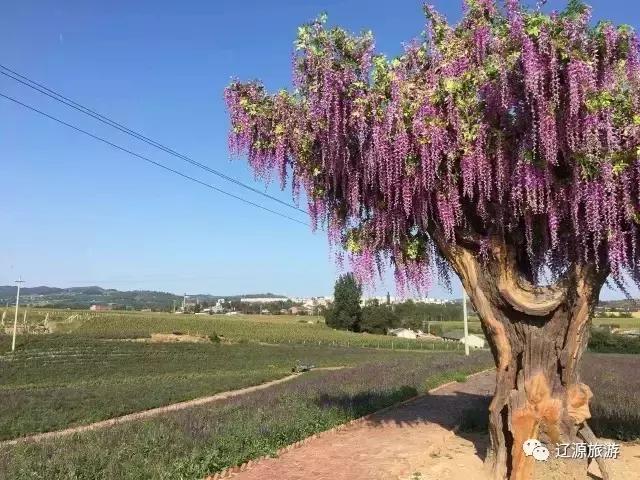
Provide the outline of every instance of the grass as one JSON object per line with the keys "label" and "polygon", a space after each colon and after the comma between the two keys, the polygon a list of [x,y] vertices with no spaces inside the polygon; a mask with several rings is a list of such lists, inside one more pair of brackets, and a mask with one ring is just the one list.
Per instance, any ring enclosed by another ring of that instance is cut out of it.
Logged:
{"label": "grass", "polygon": [[620,335],[610,333],[605,330],[593,329],[589,341],[589,350],[593,352],[604,353],[615,353],[636,354],[640,354],[640,338]]}
{"label": "grass", "polygon": [[640,440],[640,398],[637,394],[640,390],[640,359],[640,355],[606,354],[588,353],[584,358],[581,370],[582,381],[590,386],[594,394],[591,404],[592,418],[588,421],[596,435],[623,440]]}
{"label": "grass", "polygon": [[[23,479],[194,479],[272,452],[312,434],[395,403],[448,381],[465,381],[468,374],[491,365],[489,352],[475,352],[469,359],[455,352],[416,351],[426,343],[330,330],[316,317],[302,317],[316,323],[300,323],[301,316],[207,316],[131,313],[99,313],[53,311],[49,319],[57,324],[56,334],[18,336],[18,352],[9,354],[10,336],[0,334],[0,438],[5,439],[37,432],[54,430],[259,383],[286,375],[297,360],[319,366],[347,365],[355,368],[331,372],[313,372],[264,391],[143,421],[51,441],[0,448],[0,478]],[[584,356],[583,380],[594,389],[591,424],[596,434],[625,440],[640,438],[639,356],[588,354]],[[204,335],[219,341],[208,344],[155,344],[130,340],[173,331]],[[483,431],[486,427],[486,409],[463,411],[462,431]],[[28,316],[35,324],[43,319],[44,312]]]}
{"label": "grass", "polygon": [[454,353],[423,354],[391,352],[387,358],[344,370],[328,372],[309,372],[292,381],[260,392],[135,423],[36,444],[24,444],[0,449],[0,478],[19,480],[46,478],[84,480],[125,479],[200,479],[206,475],[263,455],[273,454],[277,449],[316,433],[406,399],[431,387],[445,378],[462,378],[467,374],[487,367],[492,363],[488,352],[475,352],[470,358]]}
{"label": "grass", "polygon": [[[55,331],[93,338],[116,339],[147,338],[153,333],[169,333],[175,331],[204,335],[219,335],[232,342],[256,342],[274,344],[307,344],[372,348],[453,350],[461,349],[462,345],[458,343],[405,339],[381,335],[365,334],[336,330],[327,327],[322,317],[313,316],[269,315],[178,315],[163,313],[133,312],[116,312],[102,313],[54,311],[55,319]],[[38,312],[39,317],[43,317],[44,312]]]}
{"label": "grass", "polygon": [[[0,440],[37,432],[54,430],[101,420],[120,415],[260,383],[287,375],[298,360],[318,366],[352,366],[375,360],[383,361],[393,358],[426,358],[427,352],[403,352],[309,345],[259,345],[246,343],[230,344],[190,344],[150,343],[97,339],[74,335],[53,334],[23,337],[16,353],[0,355]],[[0,335],[0,347],[7,348],[11,338]]]}

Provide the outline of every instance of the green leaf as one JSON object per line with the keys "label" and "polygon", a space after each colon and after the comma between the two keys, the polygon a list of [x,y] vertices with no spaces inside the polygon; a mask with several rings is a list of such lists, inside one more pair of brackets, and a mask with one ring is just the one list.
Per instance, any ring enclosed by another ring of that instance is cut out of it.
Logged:
{"label": "green leaf", "polygon": [[357,254],[361,252],[362,248],[361,244],[359,240],[359,235],[357,229],[352,229],[347,233],[347,237],[345,247],[348,252]]}
{"label": "green leaf", "polygon": [[412,260],[416,260],[420,258],[422,251],[422,242],[417,238],[413,238],[408,241],[408,243],[406,247],[405,254],[408,258]]}
{"label": "green leaf", "polygon": [[285,133],[286,130],[284,125],[280,123],[276,125],[274,129],[274,133],[277,135],[281,135]]}
{"label": "green leaf", "polygon": [[451,93],[455,93],[460,90],[461,86],[461,82],[458,80],[454,78],[445,78],[443,84],[444,88],[446,92]]}

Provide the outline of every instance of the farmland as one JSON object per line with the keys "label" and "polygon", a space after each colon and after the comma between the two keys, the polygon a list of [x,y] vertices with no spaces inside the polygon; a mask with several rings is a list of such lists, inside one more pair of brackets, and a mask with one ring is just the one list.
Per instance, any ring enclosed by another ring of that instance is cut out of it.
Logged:
{"label": "farmland", "polygon": [[330,372],[312,372],[265,391],[144,421],[118,426],[110,429],[34,444],[21,444],[0,449],[0,477],[18,480],[30,478],[83,479],[194,479],[255,457],[271,453],[283,446],[370,412],[398,402],[435,385],[487,367],[492,363],[488,352],[476,352],[471,358],[452,353],[387,352],[385,357],[370,356],[367,361],[354,368]]}
{"label": "farmland", "polygon": [[[179,332],[212,336],[220,336],[230,342],[251,342],[273,344],[310,344],[330,346],[431,350],[444,350],[459,349],[461,345],[421,340],[401,339],[384,335],[364,334],[332,329],[326,326],[322,317],[314,316],[268,315],[177,315],[162,313],[134,312],[119,312],[97,313],[81,311],[50,310],[49,322],[54,332],[71,333],[79,337],[99,339],[132,339],[149,337],[153,333],[164,333]],[[35,324],[43,322],[47,312],[34,309],[29,312],[28,322]],[[11,309],[8,316],[12,315]]]}
{"label": "farmland", "polygon": [[[439,352],[432,349],[456,348],[441,342],[421,342],[330,330],[318,317],[266,316],[247,317],[204,316],[137,313],[97,313],[49,310],[47,328],[55,333],[19,335],[15,354],[10,352],[10,335],[0,335],[0,439],[10,439],[38,432],[57,430],[259,383],[286,376],[297,361],[316,365],[353,367],[348,372],[312,372],[286,385],[279,385],[265,393],[193,410],[188,414],[160,418],[35,446],[20,445],[1,449],[0,478],[127,478],[193,478],[191,474],[212,471],[273,449],[408,397],[437,384],[491,365],[489,352],[478,352],[468,359],[457,352]],[[200,343],[158,343],[150,341],[153,334],[176,332],[204,336],[211,341]],[[30,310],[27,317],[30,332],[44,323],[46,311]],[[47,451],[61,448],[52,462]],[[325,402],[329,398],[345,398],[345,402]],[[176,445],[167,457],[166,444]]]}
{"label": "farmland", "polygon": [[[192,344],[148,343],[94,339],[83,336],[53,334],[34,336],[13,355],[7,354],[0,358],[0,438],[5,439],[35,432],[53,430],[100,420],[124,414],[260,383],[285,376],[297,360],[319,366],[351,366],[369,361],[411,358],[411,352],[402,352],[308,345]],[[4,350],[8,346],[9,337],[0,338]]]}
{"label": "farmland", "polygon": [[[378,348],[392,348],[403,349],[452,349],[455,345],[403,339],[399,339],[383,335],[363,334],[330,329],[324,323],[322,316],[267,315],[237,315],[233,316],[217,315],[176,315],[165,313],[137,312],[114,312],[98,313],[83,311],[29,309],[27,320],[30,325],[42,324],[47,314],[52,328],[57,332],[71,332],[79,336],[108,339],[145,338],[154,333],[167,333],[175,331],[206,335],[220,335],[233,342],[258,342],[274,344],[308,344]],[[640,328],[640,318],[593,318],[592,326],[615,325],[624,328]],[[463,328],[463,321],[429,321],[432,331],[444,332]],[[469,322],[469,332],[482,333],[479,320],[471,315]],[[7,309],[5,325],[12,324],[13,309]],[[19,326],[23,317],[22,310],[19,317]]]}
{"label": "farmland", "polygon": [[597,435],[624,440],[640,440],[640,398],[637,393],[640,389],[640,376],[637,372],[640,368],[640,355],[592,354],[587,354],[582,367],[582,380],[591,387],[595,395],[591,405],[592,418],[589,423]]}
{"label": "farmland", "polygon": [[[72,479],[196,479],[229,466],[239,464],[249,459],[272,453],[281,447],[341,423],[409,397],[434,385],[489,365],[491,361],[487,352],[477,352],[469,359],[454,353],[385,352],[390,356],[360,364],[351,369],[329,372],[310,372],[288,383],[275,386],[265,392],[256,393],[108,429],[34,444],[22,444],[0,449],[0,478],[22,479],[41,478]],[[632,432],[631,427],[637,428],[640,409],[634,396],[638,386],[625,381],[630,373],[640,367],[640,357],[587,354],[582,374],[594,390],[593,417],[591,423],[596,433],[626,439],[639,438],[640,431]]]}
{"label": "farmland", "polygon": [[[19,334],[16,353],[10,353],[10,335],[0,335],[0,439],[9,439],[40,432],[57,430],[285,377],[297,361],[322,367],[345,366],[344,370],[312,372],[260,392],[106,429],[38,443],[0,447],[0,478],[22,479],[41,478],[80,479],[196,478],[274,451],[288,444],[412,396],[436,385],[492,365],[489,352],[480,351],[467,358],[455,351],[439,351],[452,345],[331,330],[320,317],[268,316],[206,316],[119,312],[97,313],[51,310],[47,319],[53,334]],[[587,354],[582,374],[594,392],[592,426],[596,434],[627,440],[640,438],[640,410],[635,393],[639,387],[633,374],[640,368],[640,356]],[[151,341],[151,335],[175,332],[203,336],[203,343],[167,343]],[[31,330],[44,322],[47,311],[30,310],[27,319]]]}

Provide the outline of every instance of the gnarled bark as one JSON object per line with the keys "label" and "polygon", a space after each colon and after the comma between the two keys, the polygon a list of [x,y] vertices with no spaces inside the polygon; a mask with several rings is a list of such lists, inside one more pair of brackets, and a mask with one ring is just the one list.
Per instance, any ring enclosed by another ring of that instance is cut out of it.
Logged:
{"label": "gnarled bark", "polygon": [[588,340],[591,313],[607,275],[606,271],[587,264],[575,264],[557,284],[546,287],[538,287],[530,283],[520,271],[513,248],[497,240],[492,243],[488,260],[482,265],[478,259],[473,248],[461,242],[454,244],[441,241],[434,235],[441,252],[459,276],[482,322],[482,327],[491,348],[497,366],[497,384],[495,394],[489,408],[491,446],[486,459],[494,478],[518,480],[530,478],[533,470],[533,458],[525,456],[522,447],[524,441],[544,434],[552,442],[573,442],[579,430],[590,416],[589,403],[592,394],[588,386],[580,383],[577,369]]}

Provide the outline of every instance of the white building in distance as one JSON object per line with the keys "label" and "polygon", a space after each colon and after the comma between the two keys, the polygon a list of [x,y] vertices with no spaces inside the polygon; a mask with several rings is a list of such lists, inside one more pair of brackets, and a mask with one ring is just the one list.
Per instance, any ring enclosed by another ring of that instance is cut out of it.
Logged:
{"label": "white building in distance", "polygon": [[[403,297],[389,296],[388,300],[392,304],[398,304],[403,303],[410,300],[415,303],[434,304],[441,305],[446,304],[450,302],[450,300],[427,297],[415,297],[417,298]],[[362,297],[361,301],[361,305],[363,306],[375,303],[377,301],[381,305],[387,304],[387,296],[380,296]]]}
{"label": "white building in distance", "polygon": [[248,298],[241,298],[240,301],[244,303],[266,303],[285,302],[289,300],[289,298],[285,297],[250,297]]}

